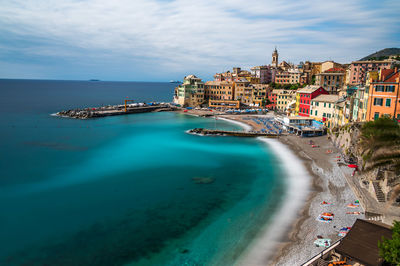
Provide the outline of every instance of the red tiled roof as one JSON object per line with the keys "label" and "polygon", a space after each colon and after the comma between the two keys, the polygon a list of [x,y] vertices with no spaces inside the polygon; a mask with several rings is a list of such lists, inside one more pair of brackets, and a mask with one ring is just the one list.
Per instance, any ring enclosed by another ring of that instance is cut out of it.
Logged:
{"label": "red tiled roof", "polygon": [[344,72],[346,71],[342,68],[331,68],[325,71],[326,72]]}
{"label": "red tiled roof", "polygon": [[396,72],[392,69],[382,69],[381,71],[381,75],[382,81],[380,82],[396,82],[396,78],[399,77],[399,71]]}

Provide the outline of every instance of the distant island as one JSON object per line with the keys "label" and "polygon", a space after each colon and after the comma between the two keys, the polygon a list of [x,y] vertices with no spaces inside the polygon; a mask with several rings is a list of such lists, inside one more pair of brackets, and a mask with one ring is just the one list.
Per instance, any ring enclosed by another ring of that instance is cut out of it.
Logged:
{"label": "distant island", "polygon": [[91,79],[88,81],[101,81],[98,79]]}

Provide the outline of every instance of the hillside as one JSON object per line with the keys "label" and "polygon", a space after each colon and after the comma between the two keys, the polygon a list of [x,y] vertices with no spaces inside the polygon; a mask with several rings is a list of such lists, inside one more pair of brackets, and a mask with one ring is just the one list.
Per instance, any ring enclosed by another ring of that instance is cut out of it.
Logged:
{"label": "hillside", "polygon": [[385,49],[378,51],[365,57],[359,60],[370,60],[374,59],[381,60],[386,59],[391,55],[400,55],[400,48],[385,48]]}

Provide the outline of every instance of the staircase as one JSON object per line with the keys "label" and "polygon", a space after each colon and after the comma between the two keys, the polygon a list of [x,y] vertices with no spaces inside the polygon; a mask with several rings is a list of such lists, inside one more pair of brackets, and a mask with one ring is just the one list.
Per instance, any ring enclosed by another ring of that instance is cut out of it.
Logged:
{"label": "staircase", "polygon": [[318,266],[328,266],[329,264],[330,263],[326,261],[320,258],[319,260],[318,258],[317,265]]}
{"label": "staircase", "polygon": [[378,202],[386,202],[385,197],[384,193],[383,193],[378,181],[373,181],[373,185]]}

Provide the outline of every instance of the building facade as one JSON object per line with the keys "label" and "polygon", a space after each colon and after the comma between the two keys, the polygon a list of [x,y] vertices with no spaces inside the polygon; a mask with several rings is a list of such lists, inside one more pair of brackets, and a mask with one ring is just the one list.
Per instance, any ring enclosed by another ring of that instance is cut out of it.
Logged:
{"label": "building facade", "polygon": [[355,61],[351,63],[349,70],[349,76],[348,83],[352,85],[363,84],[365,84],[367,75],[368,72],[373,71],[378,71],[378,72],[383,69],[390,69],[396,61],[392,59],[387,59],[389,60],[383,60],[377,61],[373,60],[369,61]]}
{"label": "building facade", "polygon": [[259,78],[259,83],[264,84],[271,83],[272,81],[272,76],[271,67],[269,66],[256,66],[251,68],[251,73],[253,77]]}
{"label": "building facade", "polygon": [[331,125],[335,107],[335,102],[339,99],[339,95],[332,95],[322,94],[318,96],[311,100],[311,104],[310,117],[314,118],[317,120],[324,122],[325,126],[330,127]]}
{"label": "building facade", "polygon": [[187,75],[184,79],[182,84],[175,88],[174,95],[174,103],[180,105],[184,107],[194,107],[199,106],[204,103],[204,84],[201,79],[193,75]]}
{"label": "building facade", "polygon": [[269,89],[269,86],[264,84],[255,84],[253,85],[252,86],[252,95],[253,105],[256,106],[265,106]]}
{"label": "building facade", "polygon": [[383,116],[393,118],[400,120],[400,93],[399,89],[400,79],[400,72],[396,69],[382,69],[379,74],[378,80],[370,83],[368,107],[366,120],[371,121]]}
{"label": "building facade", "polygon": [[233,82],[221,81],[208,81],[205,83],[204,90],[205,100],[223,100],[230,101],[234,99],[235,97],[234,93],[235,93],[234,83]]}
{"label": "building facade", "polygon": [[289,103],[291,103],[295,97],[296,94],[294,93],[297,92],[293,90],[277,89],[272,91],[276,94],[276,110],[283,112],[287,111]]}
{"label": "building facade", "polygon": [[234,100],[239,100],[242,104],[247,105],[249,105],[253,103],[253,99],[252,98],[253,94],[252,89],[253,91],[253,88],[248,80],[244,78],[241,79],[234,82],[235,94]]}
{"label": "building facade", "polygon": [[315,85],[321,86],[326,90],[331,93],[335,93],[336,94],[344,85],[345,70],[340,68],[330,68],[324,72],[320,73],[315,76]]}
{"label": "building facade", "polygon": [[298,110],[298,115],[301,116],[309,117],[310,116],[311,104],[311,100],[318,96],[322,94],[327,94],[329,93],[320,86],[313,85],[309,85],[304,88],[297,90],[298,98],[296,94],[296,108],[294,109]]}

